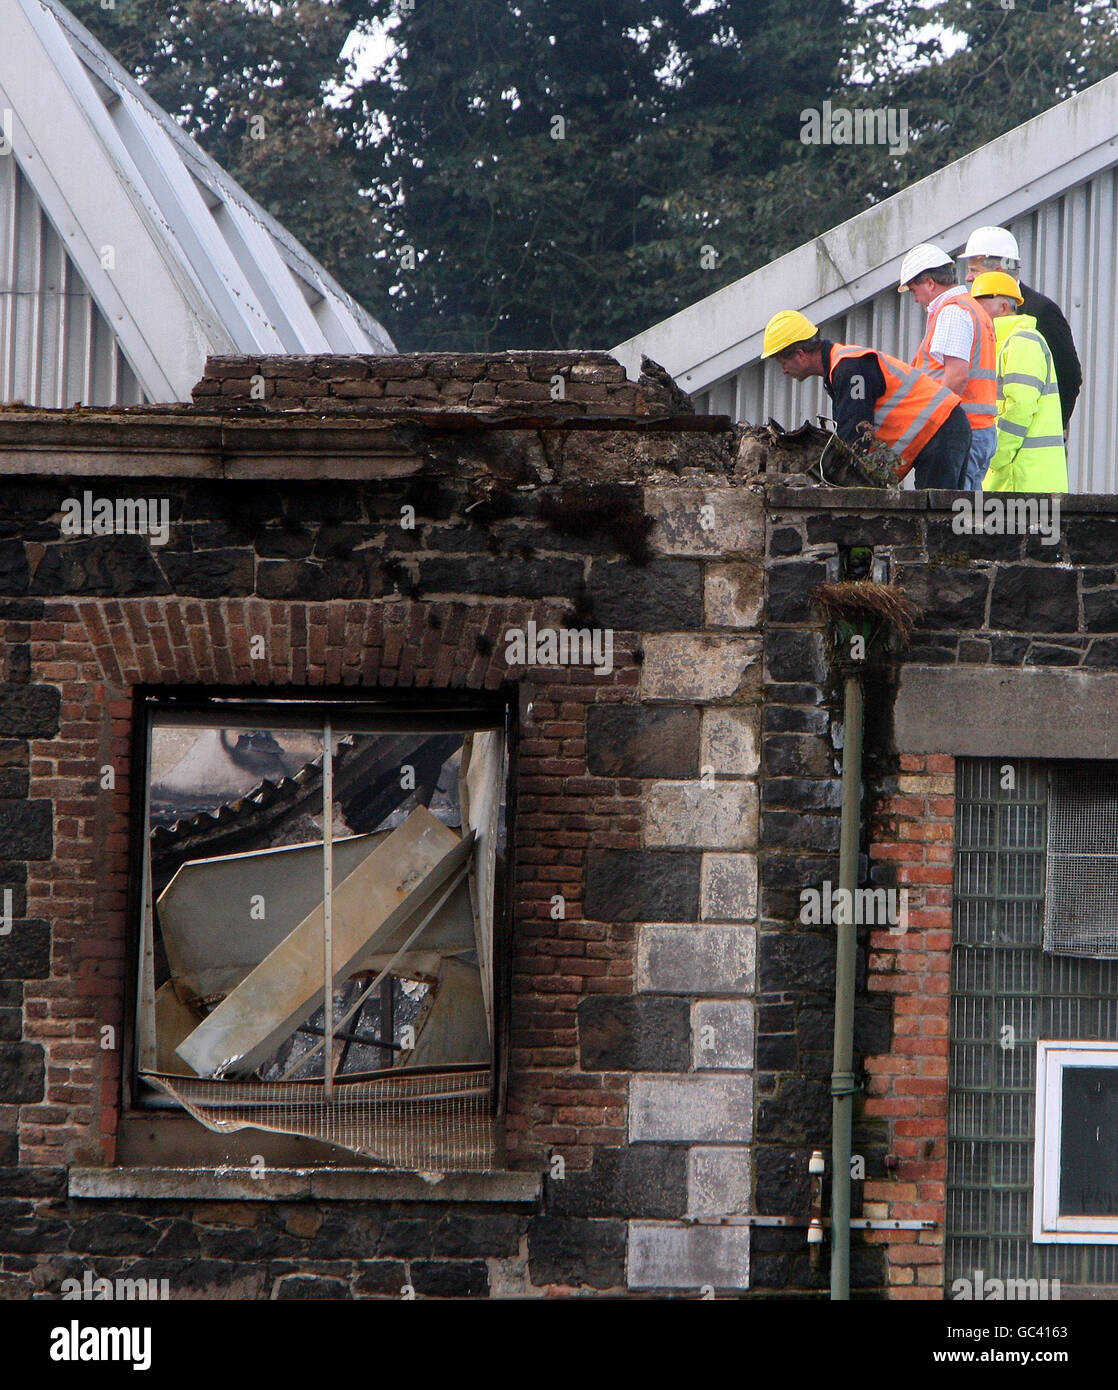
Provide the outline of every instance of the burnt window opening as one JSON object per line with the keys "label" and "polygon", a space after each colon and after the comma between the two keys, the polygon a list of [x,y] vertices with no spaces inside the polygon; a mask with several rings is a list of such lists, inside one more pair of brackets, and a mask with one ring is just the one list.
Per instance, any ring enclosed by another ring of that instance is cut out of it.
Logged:
{"label": "burnt window opening", "polygon": [[494,1122],[499,1032],[496,965],[504,916],[509,714],[508,706],[394,706],[281,698],[264,700],[210,699],[191,705],[155,697],[146,701],[145,813],[135,1028],[135,1094],[140,1105],[183,1108],[217,1134],[252,1128],[316,1139],[384,1165],[428,1170],[495,1167]]}

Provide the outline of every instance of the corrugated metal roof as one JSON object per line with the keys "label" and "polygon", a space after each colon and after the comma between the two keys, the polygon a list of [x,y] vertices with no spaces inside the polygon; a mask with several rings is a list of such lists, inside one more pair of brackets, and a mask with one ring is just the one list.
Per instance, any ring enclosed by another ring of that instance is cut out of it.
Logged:
{"label": "corrugated metal roof", "polygon": [[0,398],[44,406],[125,404],[187,400],[208,355],[226,353],[389,353],[396,350],[384,328],[339,286],[321,265],[156,105],[96,40],[55,0],[0,0],[0,364]]}
{"label": "corrugated metal roof", "polygon": [[771,417],[790,427],[831,409],[818,378],[799,384],[783,377],[777,365],[760,361],[762,331],[771,314],[783,308],[800,308],[832,339],[874,346],[911,360],[923,332],[924,312],[896,292],[901,257],[915,243],[932,240],[951,253],[960,252],[970,231],[981,225],[1008,225],[1021,244],[1023,280],[1060,303],[1071,325],[1084,370],[1084,385],[1071,426],[1068,463],[1073,492],[1118,493],[1118,363],[1114,307],[1118,285],[1118,75],[1114,75],[828,232],[611,350],[632,375],[643,353],[661,363],[694,398],[698,409],[760,424]]}

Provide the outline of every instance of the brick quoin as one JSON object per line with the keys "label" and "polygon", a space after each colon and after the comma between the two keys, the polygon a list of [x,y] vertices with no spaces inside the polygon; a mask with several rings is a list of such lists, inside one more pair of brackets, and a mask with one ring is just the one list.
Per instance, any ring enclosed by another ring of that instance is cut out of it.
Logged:
{"label": "brick quoin", "polygon": [[877,802],[871,824],[870,859],[891,864],[897,887],[908,892],[909,927],[905,933],[871,932],[868,987],[871,992],[887,991],[893,996],[895,1029],[891,1052],[865,1058],[866,1082],[865,1114],[885,1121],[896,1166],[888,1178],[865,1182],[865,1214],[888,1219],[935,1221],[933,1230],[867,1232],[868,1242],[885,1246],[887,1297],[902,1300],[943,1299],[946,1208],[949,991],[952,923],[950,893],[954,829],[954,757],[902,754],[896,792],[887,792]]}
{"label": "brick quoin", "polygon": [[[517,794],[507,1147],[509,1167],[537,1168],[557,1146],[572,1169],[589,1166],[596,1148],[626,1143],[627,1075],[579,1072],[577,1005],[588,994],[633,994],[635,925],[581,921],[585,860],[588,849],[640,848],[641,782],[588,774],[585,760],[587,711],[593,704],[635,701],[641,668],[630,659],[637,639],[618,633],[611,675],[575,668],[526,672],[506,665],[504,633],[509,627],[564,625],[555,603],[518,601],[335,600],[323,602],[150,597],[109,600],[46,601],[43,619],[29,623],[33,668],[62,692],[58,736],[30,740],[31,796],[54,802],[54,854],[29,867],[27,916],[48,921],[52,932],[51,978],[25,982],[25,1038],[45,1050],[45,1104],[22,1108],[21,1163],[114,1162],[120,1105],[125,982],[132,966],[126,941],[134,687],[225,686],[259,690],[326,687],[491,690],[519,683],[522,711],[531,705],[531,718],[522,722]],[[102,790],[102,768],[112,766],[116,785]],[[552,918],[554,896],[563,897],[564,917]],[[253,657],[253,639],[263,636],[264,656]]]}

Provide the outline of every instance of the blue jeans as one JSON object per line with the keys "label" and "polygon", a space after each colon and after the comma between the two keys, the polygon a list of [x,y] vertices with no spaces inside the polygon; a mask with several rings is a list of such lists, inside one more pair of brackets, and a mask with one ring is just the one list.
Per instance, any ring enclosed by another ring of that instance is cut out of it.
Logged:
{"label": "blue jeans", "polygon": [[982,482],[997,446],[997,427],[995,425],[979,430],[973,430],[970,450],[968,455],[963,490],[975,492],[982,490]]}

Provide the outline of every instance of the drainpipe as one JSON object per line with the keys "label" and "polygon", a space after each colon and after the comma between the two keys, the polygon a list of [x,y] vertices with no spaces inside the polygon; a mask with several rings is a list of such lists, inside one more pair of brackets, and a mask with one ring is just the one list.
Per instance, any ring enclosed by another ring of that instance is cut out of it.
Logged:
{"label": "drainpipe", "polygon": [[852,1120],[855,1083],[853,1071],[853,1032],[856,958],[855,892],[859,857],[863,713],[862,679],[847,672],[845,682],[839,884],[841,909],[836,915],[837,933],[833,1065],[831,1081],[832,1107],[831,1300],[848,1300],[850,1285],[850,1231]]}

